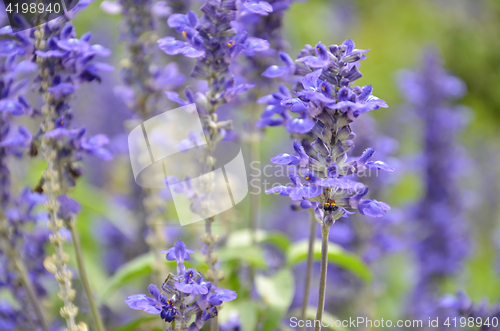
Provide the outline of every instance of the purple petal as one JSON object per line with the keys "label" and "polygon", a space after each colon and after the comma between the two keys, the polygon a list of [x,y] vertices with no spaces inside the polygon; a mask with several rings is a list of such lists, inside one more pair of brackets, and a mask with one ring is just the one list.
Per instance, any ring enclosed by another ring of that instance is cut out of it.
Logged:
{"label": "purple petal", "polygon": [[222,302],[226,302],[231,301],[237,298],[237,293],[234,291],[226,289],[217,289],[215,293],[209,297],[208,302],[212,305],[217,306],[222,304]]}
{"label": "purple petal", "polygon": [[369,168],[374,169],[378,169],[390,172],[394,172],[394,168],[382,161],[373,161],[371,162],[367,162],[366,165]]}
{"label": "purple petal", "polygon": [[24,114],[24,108],[22,104],[17,100],[13,99],[4,99],[0,100],[0,112],[6,112],[10,113],[14,116],[18,116]]}
{"label": "purple petal", "polygon": [[303,77],[301,81],[305,89],[316,89],[318,85],[318,79],[322,72],[322,69],[320,69],[310,73]]}
{"label": "purple petal", "polygon": [[100,4],[100,8],[106,13],[112,15],[118,14],[121,12],[122,8],[122,6],[116,1],[104,1]]}
{"label": "purple petal", "polygon": [[270,78],[275,78],[290,74],[289,73],[289,68],[287,67],[273,65],[269,67],[262,73],[262,76]]}
{"label": "purple petal", "polygon": [[298,189],[301,196],[302,197],[306,199],[313,198],[323,193],[323,188],[319,186],[303,186]]}
{"label": "purple petal", "polygon": [[315,123],[314,121],[308,118],[296,118],[291,121],[287,123],[286,127],[289,132],[296,132],[294,133],[304,134],[310,132],[313,127],[314,127]]}
{"label": "purple petal", "polygon": [[380,202],[376,200],[362,200],[358,205],[358,210],[359,210],[361,214],[373,217],[381,217],[386,215],[387,211],[391,209],[389,205],[383,202]]}
{"label": "purple petal", "polygon": [[160,291],[156,285],[152,284],[150,284],[148,288],[149,291],[152,296],[158,300],[159,300],[160,296]]}
{"label": "purple petal", "polygon": [[244,3],[244,7],[248,10],[252,12],[263,16],[267,16],[269,13],[273,11],[273,7],[267,2],[263,1],[259,1],[257,2],[248,2]]}
{"label": "purple petal", "polygon": [[275,163],[273,164],[288,165],[295,165],[299,163],[300,161],[300,159],[296,156],[285,153],[284,153],[272,158],[271,157],[271,162]]}
{"label": "purple petal", "polygon": [[125,303],[131,308],[137,310],[143,310],[144,307],[148,305],[148,301],[146,295],[142,294],[138,294],[127,297],[125,301]]}
{"label": "purple petal", "polygon": [[290,193],[292,189],[292,187],[287,186],[283,186],[279,185],[281,186],[276,186],[266,190],[265,192],[269,194],[272,193],[278,193],[282,196],[288,196]]}
{"label": "purple petal", "polygon": [[203,295],[208,293],[208,290],[206,286],[195,283],[187,284],[185,283],[175,282],[174,285],[176,288],[178,290],[185,293],[197,295]]}
{"label": "purple petal", "polygon": [[260,38],[250,37],[250,39],[249,37],[245,43],[245,45],[246,49],[244,51],[245,55],[249,56],[253,56],[256,52],[260,52],[265,51],[269,49],[269,42],[266,40]]}

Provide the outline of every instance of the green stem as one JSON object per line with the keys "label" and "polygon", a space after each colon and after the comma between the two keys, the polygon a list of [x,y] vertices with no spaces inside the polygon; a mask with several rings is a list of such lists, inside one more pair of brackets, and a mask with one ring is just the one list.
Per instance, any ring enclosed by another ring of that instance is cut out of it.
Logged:
{"label": "green stem", "polygon": [[[215,265],[217,261],[214,257],[213,253],[215,244],[215,238],[212,232],[212,223],[216,220],[212,217],[205,220],[205,238],[207,238],[206,249],[207,263],[209,266],[209,272],[210,270],[209,279],[213,285],[217,286],[219,278],[219,276]],[[210,323],[210,331],[218,331],[218,320],[215,316]]]}
{"label": "green stem", "polygon": [[211,331],[219,331],[218,320],[218,316],[214,316],[216,317],[212,318],[211,323]]}
{"label": "green stem", "polygon": [[328,256],[328,237],[330,229],[329,227],[322,225],[322,235],[321,258],[321,270],[320,283],[318,303],[317,312],[315,322],[315,331],[320,331],[322,326],[321,326],[325,302],[326,282],[327,278]]}
{"label": "green stem", "polygon": [[67,225],[71,232],[72,240],[77,262],[77,264],[80,276],[89,304],[91,311],[92,316],[95,323],[96,329],[99,331],[105,331],[102,321],[100,317],[98,309],[93,296],[90,284],[88,278],[83,259],[83,255],[78,234],[74,225],[74,221],[70,221]]}
{"label": "green stem", "polygon": [[[261,195],[251,191],[251,203],[249,223],[250,232],[251,240],[251,245],[256,247],[257,243],[256,233],[259,226],[260,221],[261,205]],[[250,158],[252,163],[255,162],[260,166],[261,157],[260,156],[260,138],[258,129],[256,125],[255,126],[256,119],[253,119],[254,123],[251,130],[249,140],[250,138]],[[255,281],[255,268],[252,266],[250,266],[250,292]],[[254,108],[252,112],[254,117],[259,114]]]}
{"label": "green stem", "polygon": [[[310,211],[311,215],[310,220],[310,233],[308,245],[308,251],[306,271],[306,278],[304,288],[304,295],[302,305],[301,316],[301,320],[304,321],[306,320],[307,306],[308,308],[309,300],[311,283],[313,267],[314,257],[314,246],[316,235],[316,225],[317,223],[315,217],[314,211],[311,207]],[[305,330],[305,324],[301,327],[301,331]]]}

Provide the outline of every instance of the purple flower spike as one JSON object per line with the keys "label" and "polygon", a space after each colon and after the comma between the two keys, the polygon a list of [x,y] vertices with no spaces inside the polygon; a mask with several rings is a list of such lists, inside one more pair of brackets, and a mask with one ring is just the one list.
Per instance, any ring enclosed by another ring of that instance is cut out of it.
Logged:
{"label": "purple flower spike", "polygon": [[267,193],[277,193],[288,196],[295,201],[299,201],[302,208],[314,208],[318,221],[324,226],[332,226],[338,218],[352,214],[357,210],[362,214],[375,217],[382,217],[391,208],[385,203],[374,200],[362,200],[369,188],[346,177],[360,175],[363,170],[371,169],[393,171],[392,167],[381,161],[370,161],[375,151],[369,147],[360,158],[353,158],[348,154],[353,150],[356,136],[351,126],[362,114],[380,108],[388,107],[384,101],[372,95],[372,86],[354,86],[355,81],[362,76],[358,69],[360,60],[365,60],[368,50],[356,49],[353,41],[349,39],[340,45],[332,45],[328,47],[320,42],[315,46],[307,45],[299,53],[295,63],[286,53],[280,53],[280,57],[287,67],[271,66],[262,74],[268,77],[299,76],[300,81],[294,88],[293,96],[285,86],[280,86],[279,91],[262,98],[258,102],[268,104],[258,123],[259,126],[269,126],[282,125],[295,137],[294,148],[297,155],[281,154],[271,159],[272,163],[293,166],[297,170],[289,175],[292,186],[279,186],[266,190]]}

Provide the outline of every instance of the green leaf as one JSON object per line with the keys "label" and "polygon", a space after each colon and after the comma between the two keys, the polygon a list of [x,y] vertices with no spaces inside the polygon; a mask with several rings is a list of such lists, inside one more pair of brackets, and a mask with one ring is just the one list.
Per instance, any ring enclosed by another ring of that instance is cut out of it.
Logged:
{"label": "green leaf", "polygon": [[91,185],[81,180],[70,195],[81,204],[83,208],[87,210],[103,216],[117,227],[123,234],[129,238],[135,238],[135,234],[139,231],[139,223],[135,221],[133,213],[129,210],[112,199],[108,193],[97,187]]}
{"label": "green leaf", "polygon": [[295,290],[294,277],[290,269],[283,269],[272,277],[266,277],[262,275],[257,275],[255,279],[256,287],[258,292],[261,297],[265,307],[262,326],[262,331],[273,331],[280,325],[281,321],[286,314],[292,302]]}
{"label": "green leaf", "polygon": [[[356,255],[345,250],[337,244],[329,243],[328,246],[328,261],[354,273],[366,282],[370,282],[372,278],[371,272],[365,263]],[[287,265],[292,266],[307,260],[308,246],[308,240],[303,240],[292,245],[287,253]],[[321,258],[321,240],[316,240],[314,247],[314,259],[318,262]]]}
{"label": "green leaf", "polygon": [[131,281],[149,276],[152,272],[152,268],[151,266],[154,260],[154,256],[150,253],[146,253],[131,260],[119,268],[110,279],[107,285],[103,291],[101,291],[102,294],[100,298],[101,301],[104,301],[110,297],[115,291]]}
{"label": "green leaf", "polygon": [[259,247],[253,246],[249,246],[245,247],[228,247],[222,248],[217,251],[218,255],[218,260],[226,262],[235,261],[243,261],[256,268],[265,269],[266,265],[264,258],[263,252]]}
{"label": "green leaf", "polygon": [[230,302],[224,303],[224,309],[221,310],[219,314],[219,323],[226,321],[230,318],[232,314],[237,313],[241,323],[242,331],[253,331],[257,330],[258,317],[259,305],[257,302],[247,299],[243,299]]}
{"label": "green leaf", "polygon": [[[287,236],[280,232],[269,232],[262,230],[257,230],[255,234],[255,238],[257,243],[261,243],[265,242],[270,243],[274,245],[284,251],[288,250],[291,244],[291,243]],[[230,236],[227,243],[227,247],[234,247],[251,246],[251,232],[247,229],[243,229],[245,230],[240,230],[233,233]]]}
{"label": "green leaf", "polygon": [[119,327],[112,330],[110,331],[134,331],[138,330],[141,325],[150,323],[155,320],[156,320],[160,319],[158,315],[149,315],[135,320],[125,325]]}

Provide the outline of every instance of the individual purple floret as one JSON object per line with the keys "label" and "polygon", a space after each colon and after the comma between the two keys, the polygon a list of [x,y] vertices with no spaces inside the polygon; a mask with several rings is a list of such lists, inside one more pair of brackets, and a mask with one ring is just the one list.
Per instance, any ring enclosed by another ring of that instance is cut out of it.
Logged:
{"label": "individual purple floret", "polygon": [[[156,285],[150,284],[149,291],[151,297],[143,294],[139,294],[130,296],[125,301],[130,308],[137,310],[142,310],[150,314],[157,314],[167,323],[172,323],[168,330],[176,329],[181,330],[197,331],[201,329],[206,321],[217,316],[218,312],[218,307],[225,302],[234,300],[237,296],[236,292],[226,289],[217,288],[209,282],[204,280],[201,274],[193,268],[185,269],[184,261],[190,260],[190,256],[194,251],[186,248],[185,244],[180,240],[176,242],[175,246],[165,251],[167,260],[175,260],[177,263],[177,275],[170,274],[161,286],[162,292]],[[188,328],[188,321],[195,315],[195,321],[191,323]]]}

